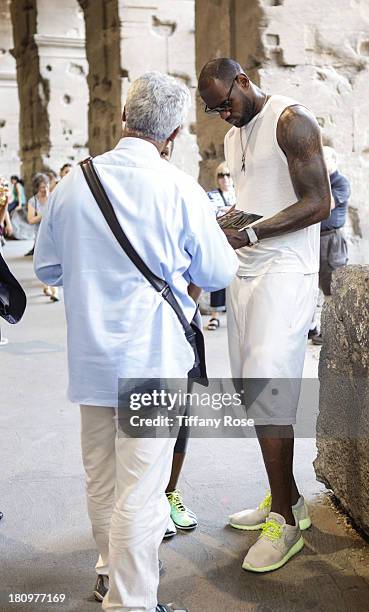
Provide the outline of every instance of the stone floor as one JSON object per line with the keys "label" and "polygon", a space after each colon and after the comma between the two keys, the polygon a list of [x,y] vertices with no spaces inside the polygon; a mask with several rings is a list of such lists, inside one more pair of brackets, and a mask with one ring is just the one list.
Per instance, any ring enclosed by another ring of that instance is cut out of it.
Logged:
{"label": "stone floor", "polygon": [[[79,446],[79,408],[68,403],[65,396],[66,378],[65,322],[62,302],[54,305],[44,297],[32,271],[32,262],[22,254],[30,248],[28,243],[8,243],[5,253],[13,270],[25,287],[29,298],[28,311],[19,326],[2,325],[3,334],[9,339],[9,344],[0,348],[0,368],[2,395],[0,418],[1,452],[0,491],[0,509],[5,513],[0,525],[0,611],[60,609],[64,612],[90,612],[99,610],[99,604],[92,601],[90,594],[94,579],[93,567],[96,555],[86,512],[83,477]],[[314,526],[305,534],[306,546],[296,558],[279,571],[268,575],[258,576],[242,571],[240,566],[246,550],[256,539],[256,534],[238,532],[226,526],[228,514],[260,500],[266,488],[265,475],[255,440],[196,439],[191,441],[181,483],[186,502],[198,513],[199,527],[195,532],[181,534],[161,546],[160,556],[167,568],[160,587],[160,599],[183,605],[191,612],[292,612],[296,611],[363,612],[369,610],[369,547],[331,506],[321,484],[316,482],[312,465],[315,455],[315,442],[312,438],[296,440],[296,477],[310,505]],[[206,334],[210,375],[226,375],[230,372],[227,358],[225,318],[220,329]],[[9,593],[66,593],[65,604],[9,604]],[[316,377],[319,348],[310,346],[307,351],[305,377]]]}

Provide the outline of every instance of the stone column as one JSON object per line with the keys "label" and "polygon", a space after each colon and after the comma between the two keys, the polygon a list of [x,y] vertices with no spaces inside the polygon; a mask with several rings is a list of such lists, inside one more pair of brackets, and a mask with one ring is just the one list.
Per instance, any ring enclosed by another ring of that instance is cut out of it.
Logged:
{"label": "stone column", "polygon": [[88,63],[88,75],[87,79],[89,92],[88,119],[88,142],[91,155],[99,154],[114,147],[121,136],[121,82],[120,53],[120,25],[118,9],[118,0],[77,0],[83,10],[86,30],[86,51]]}
{"label": "stone column", "polygon": [[49,125],[49,120],[47,108],[49,100],[49,82],[41,77],[38,49],[35,39],[37,28],[37,11],[36,0],[12,0],[10,6],[12,18],[14,47],[12,53],[16,59],[19,102],[20,109],[19,122],[20,155],[22,163],[22,168],[21,172],[26,181],[26,185],[30,186],[30,180],[33,174],[45,168],[45,161],[50,152]]}
{"label": "stone column", "polygon": [[369,266],[350,266],[339,269],[334,275],[332,297],[323,307],[323,334],[324,342],[321,353],[319,369],[320,389],[320,402],[317,429],[317,442],[318,454],[315,464],[317,478],[332,490],[348,513],[365,532],[369,535]]}
{"label": "stone column", "polygon": [[10,52],[13,47],[13,39],[11,19],[8,0],[0,0],[0,115],[0,175],[8,178],[13,174],[20,174],[20,162],[18,153],[19,145],[18,133],[19,113],[19,106],[16,75],[16,63]]}
{"label": "stone column", "polygon": [[[196,72],[198,76],[206,62],[216,57],[231,57],[233,53],[231,38],[232,8],[234,3],[230,0],[221,0],[215,3],[211,0],[197,0],[195,13],[196,35]],[[214,188],[214,175],[216,166],[224,159],[224,149],[223,145],[224,137],[229,128],[227,124],[221,121],[218,116],[206,115],[204,111],[204,103],[197,92],[197,138],[201,157],[199,182],[207,190]]]}

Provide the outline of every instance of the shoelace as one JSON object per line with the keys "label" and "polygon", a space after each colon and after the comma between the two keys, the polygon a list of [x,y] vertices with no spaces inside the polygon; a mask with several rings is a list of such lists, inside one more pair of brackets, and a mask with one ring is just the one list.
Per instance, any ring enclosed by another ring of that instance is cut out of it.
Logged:
{"label": "shoelace", "polygon": [[282,526],[279,522],[274,519],[269,519],[262,527],[262,531],[259,537],[268,539],[272,541],[278,540],[282,534]]}
{"label": "shoelace", "polygon": [[176,509],[177,510],[181,512],[185,512],[186,508],[183,503],[181,498],[180,491],[176,490],[172,492],[167,494],[167,497],[169,501]]}
{"label": "shoelace", "polygon": [[268,493],[258,507],[261,510],[271,507],[272,501],[272,495],[269,493]]}

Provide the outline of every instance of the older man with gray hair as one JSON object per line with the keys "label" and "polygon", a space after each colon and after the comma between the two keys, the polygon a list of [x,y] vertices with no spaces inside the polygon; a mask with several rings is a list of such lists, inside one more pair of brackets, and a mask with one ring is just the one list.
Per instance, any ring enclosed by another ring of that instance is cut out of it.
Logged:
{"label": "older man with gray hair", "polygon": [[[118,380],[122,378],[185,378],[193,366],[194,354],[176,314],[160,293],[156,291],[125,254],[111,232],[84,178],[81,167],[77,166],[71,170],[51,196],[47,213],[42,221],[35,256],[35,272],[44,283],[63,286],[68,330],[69,399],[81,405],[81,432],[83,463],[86,471],[88,508],[97,547],[100,555],[96,568],[98,575],[95,596],[103,600],[103,609],[118,612],[164,612],[167,608],[156,602],[159,577],[158,550],[168,523],[169,505],[164,492],[169,479],[175,440],[170,438],[134,438],[116,434],[116,412],[118,404]],[[195,180],[161,158],[160,153],[177,135],[190,107],[190,94],[187,88],[171,77],[152,71],[137,79],[129,90],[123,117],[125,123],[122,137],[115,149],[94,158],[93,164],[120,224],[135,250],[154,273],[170,286],[188,321],[193,318],[196,306],[187,289],[191,283],[211,291],[227,286],[235,274],[238,265],[236,257],[212,215],[206,194]]]}

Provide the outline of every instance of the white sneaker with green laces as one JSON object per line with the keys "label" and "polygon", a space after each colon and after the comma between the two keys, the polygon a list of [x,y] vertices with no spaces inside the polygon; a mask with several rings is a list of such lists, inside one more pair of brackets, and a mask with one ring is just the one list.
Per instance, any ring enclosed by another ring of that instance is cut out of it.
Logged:
{"label": "white sneaker with green laces", "polygon": [[286,524],[284,517],[277,513],[271,512],[268,517],[262,528],[262,532],[255,544],[249,550],[241,567],[248,571],[261,573],[275,570],[281,567],[292,557],[302,550],[304,543],[298,523],[294,526]]}
{"label": "white sneaker with green laces", "polygon": [[197,517],[189,508],[184,505],[181,494],[179,490],[173,490],[175,491],[166,493],[171,509],[170,515],[176,527],[183,530],[188,530],[196,528],[198,524]]}
{"label": "white sneaker with green laces", "polygon": [[[271,511],[272,497],[269,492],[264,499],[256,509],[245,510],[234,514],[229,517],[229,522],[232,527],[242,530],[257,530],[262,528]],[[310,519],[307,506],[303,496],[300,496],[298,501],[292,508],[293,515],[298,523],[301,531],[307,529],[311,526],[311,519]]]}

